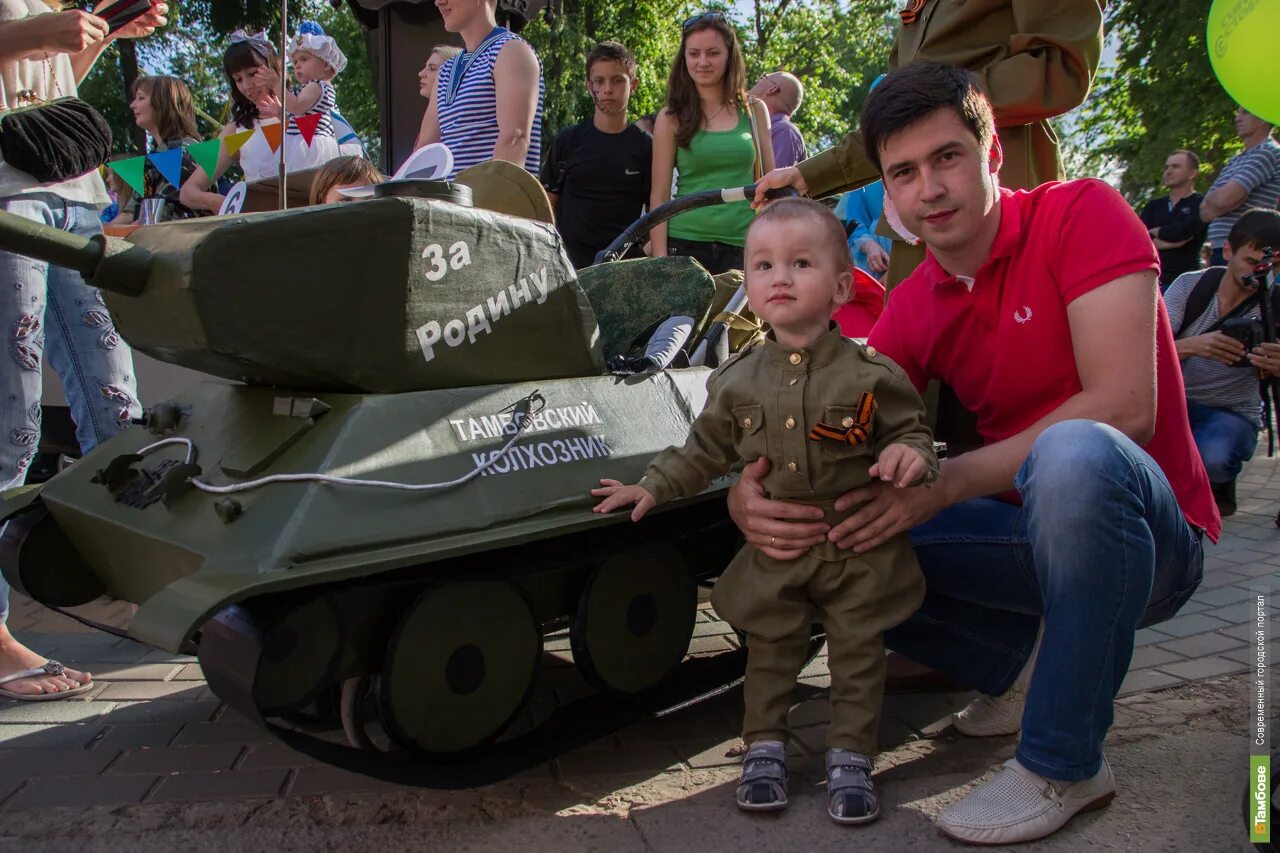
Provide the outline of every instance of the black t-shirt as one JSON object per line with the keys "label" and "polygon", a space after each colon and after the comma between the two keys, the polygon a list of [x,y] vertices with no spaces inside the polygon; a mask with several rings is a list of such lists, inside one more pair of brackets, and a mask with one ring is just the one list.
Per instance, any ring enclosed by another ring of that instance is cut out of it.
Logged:
{"label": "black t-shirt", "polygon": [[1200,249],[1207,237],[1208,224],[1200,221],[1199,208],[1203,196],[1198,193],[1193,193],[1173,205],[1167,196],[1149,201],[1140,214],[1140,220],[1149,228],[1158,228],[1158,238],[1168,242],[1189,241],[1178,248],[1158,251],[1161,267],[1159,279],[1162,290],[1181,274],[1198,269]]}
{"label": "black t-shirt", "polygon": [[590,119],[564,130],[553,139],[541,170],[540,179],[547,191],[558,195],[557,224],[575,269],[590,265],[596,253],[605,247],[642,214],[649,197],[653,138],[630,123],[620,134],[602,133]]}

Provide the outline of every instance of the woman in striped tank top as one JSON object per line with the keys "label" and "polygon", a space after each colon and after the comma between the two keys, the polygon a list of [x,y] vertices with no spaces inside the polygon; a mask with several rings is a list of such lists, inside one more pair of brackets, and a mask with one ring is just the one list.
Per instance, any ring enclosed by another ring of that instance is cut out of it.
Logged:
{"label": "woman in striped tank top", "polygon": [[460,34],[467,48],[440,68],[436,90],[424,118],[419,146],[441,141],[451,149],[455,164],[450,179],[464,168],[493,159],[508,160],[537,175],[541,153],[541,130],[544,87],[540,63],[530,45],[509,30],[496,24],[496,0],[436,0],[447,31]]}

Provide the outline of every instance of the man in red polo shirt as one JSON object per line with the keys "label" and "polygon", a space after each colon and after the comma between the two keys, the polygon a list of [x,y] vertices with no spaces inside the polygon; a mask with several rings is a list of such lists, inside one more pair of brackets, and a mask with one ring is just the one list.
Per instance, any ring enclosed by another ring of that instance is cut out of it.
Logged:
{"label": "man in red polo shirt", "polygon": [[886,636],[887,646],[978,689],[984,695],[955,716],[956,729],[974,736],[1022,733],[1016,755],[997,775],[940,815],[937,823],[951,837],[974,843],[1013,843],[1047,836],[1079,812],[1109,804],[1116,783],[1101,751],[1117,692],[1127,672],[1136,628],[1168,618],[1191,596],[1202,577],[1202,533],[1216,539],[1221,524],[1188,424],[1181,375],[1167,316],[1157,294],[1158,259],[1141,223],[1117,192],[1095,179],[1050,183],[1028,191],[1002,191],[995,180],[1002,158],[989,103],[970,71],[928,63],[893,71],[868,98],[860,121],[869,160],[877,167],[902,220],[929,248],[925,262],[892,293],[868,343],[899,363],[920,390],[931,378],[949,383],[961,403],[976,413],[984,447],[946,462],[932,488],[867,487],[844,496],[836,508],[866,504],[830,531],[810,508],[768,500],[760,486],[758,461],[731,492],[730,509],[749,541],[776,558],[794,557],[826,538],[859,552],[908,530],[929,588],[920,612]]}

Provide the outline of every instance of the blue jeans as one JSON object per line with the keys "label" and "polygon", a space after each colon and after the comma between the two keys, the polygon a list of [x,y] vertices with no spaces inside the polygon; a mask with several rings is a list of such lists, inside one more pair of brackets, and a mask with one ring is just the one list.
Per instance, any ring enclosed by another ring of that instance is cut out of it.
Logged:
{"label": "blue jeans", "polygon": [[[76,426],[78,443],[84,453],[122,429],[139,413],[131,349],[119,336],[99,292],[86,284],[79,273],[20,255],[0,251],[0,325],[6,351],[0,363],[0,491],[22,485],[40,440],[42,379],[41,362],[45,356],[61,380]],[[101,233],[100,215],[95,207],[67,201],[53,194],[39,193],[0,199],[0,209],[77,235],[90,236]],[[0,624],[8,615],[8,585],[0,577]]]}
{"label": "blue jeans", "polygon": [[1026,663],[1043,619],[1043,636],[1029,688],[1017,758],[1025,767],[1050,779],[1075,781],[1092,777],[1100,767],[1103,739],[1113,719],[1113,700],[1128,670],[1136,628],[1168,618],[1192,595],[1202,576],[1203,558],[1199,532],[1186,523],[1169,483],[1153,459],[1120,431],[1093,421],[1073,420],[1052,425],[1037,438],[1014,483],[1024,502],[1021,507],[989,498],[975,499],[951,507],[909,533],[928,585],[924,604],[909,620],[886,634],[887,646],[992,696],[1006,692]]}
{"label": "blue jeans", "polygon": [[1231,410],[1197,403],[1189,400],[1187,406],[1191,430],[1211,484],[1227,483],[1235,479],[1242,469],[1244,462],[1251,458],[1256,448],[1259,428],[1247,418]]}

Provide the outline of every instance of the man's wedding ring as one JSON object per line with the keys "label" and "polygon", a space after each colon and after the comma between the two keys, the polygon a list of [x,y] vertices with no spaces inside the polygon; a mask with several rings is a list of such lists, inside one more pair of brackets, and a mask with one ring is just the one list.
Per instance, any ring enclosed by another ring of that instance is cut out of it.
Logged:
{"label": "man's wedding ring", "polygon": [[776,536],[771,536],[769,544],[770,548],[774,547],[774,545],[776,541]]}

